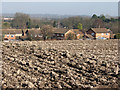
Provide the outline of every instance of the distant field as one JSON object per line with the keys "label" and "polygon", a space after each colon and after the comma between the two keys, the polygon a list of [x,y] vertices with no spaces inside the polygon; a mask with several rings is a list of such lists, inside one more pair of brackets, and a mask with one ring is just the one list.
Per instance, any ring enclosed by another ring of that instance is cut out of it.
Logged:
{"label": "distant field", "polygon": [[119,67],[120,69],[120,63],[117,56],[118,56],[118,40],[63,40],[59,40],[57,41],[34,41],[8,42],[4,42],[3,45],[3,78],[2,85],[3,87],[22,88],[31,88],[35,87],[46,88],[54,88],[52,87],[62,88],[66,87],[71,88],[80,87],[78,88],[93,87],[100,87],[100,86],[113,88],[118,87],[118,77],[120,72]]}

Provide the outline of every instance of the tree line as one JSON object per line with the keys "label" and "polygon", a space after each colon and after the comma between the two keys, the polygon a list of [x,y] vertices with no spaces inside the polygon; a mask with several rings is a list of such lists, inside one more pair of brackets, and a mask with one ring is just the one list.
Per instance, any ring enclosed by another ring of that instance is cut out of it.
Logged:
{"label": "tree line", "polygon": [[120,18],[108,18],[103,15],[98,16],[95,14],[94,13],[92,17],[87,17],[75,16],[62,19],[50,19],[52,20],[47,19],[31,18],[28,14],[20,13],[16,13],[13,20],[9,22],[4,22],[4,20],[2,24],[3,28],[9,28],[24,29],[39,28],[40,28],[44,25],[49,25],[53,27],[60,28],[75,29],[80,29],[85,31],[89,29],[90,28],[107,28],[112,30],[114,32],[112,33],[116,33],[120,32],[118,30],[118,21],[120,21]]}

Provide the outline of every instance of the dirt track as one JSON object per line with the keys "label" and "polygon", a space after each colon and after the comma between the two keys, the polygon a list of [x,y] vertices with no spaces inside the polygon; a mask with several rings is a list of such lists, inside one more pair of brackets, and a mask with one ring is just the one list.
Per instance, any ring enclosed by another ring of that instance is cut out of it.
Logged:
{"label": "dirt track", "polygon": [[3,53],[2,57],[3,63],[3,74],[2,72],[3,78],[2,85],[5,89],[5,87],[18,88],[31,88],[36,87],[43,88],[54,88],[52,87],[62,88],[66,87],[71,88],[77,87],[81,88],[90,87],[118,87],[118,75],[120,72],[120,63],[118,57],[118,40],[76,40],[72,41],[35,41],[29,42],[31,41],[17,42],[9,42],[11,43],[5,42],[3,44]]}

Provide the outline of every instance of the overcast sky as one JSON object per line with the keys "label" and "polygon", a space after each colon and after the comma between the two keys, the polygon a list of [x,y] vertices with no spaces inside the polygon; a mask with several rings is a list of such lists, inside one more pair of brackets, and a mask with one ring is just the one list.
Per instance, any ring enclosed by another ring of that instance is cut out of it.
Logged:
{"label": "overcast sky", "polygon": [[[113,16],[118,16],[118,3],[116,2],[6,2],[9,1],[15,1],[13,0],[3,0],[4,2],[2,4],[2,13],[12,13],[21,12],[29,14],[52,14],[69,15],[91,15],[95,14],[99,15],[101,14]],[[112,0],[110,1],[114,1],[116,0]]]}

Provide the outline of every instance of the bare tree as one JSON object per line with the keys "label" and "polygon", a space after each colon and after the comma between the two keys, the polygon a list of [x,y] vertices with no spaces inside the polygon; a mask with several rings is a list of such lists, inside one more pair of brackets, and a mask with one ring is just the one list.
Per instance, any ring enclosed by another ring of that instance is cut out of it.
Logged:
{"label": "bare tree", "polygon": [[41,33],[43,36],[43,40],[50,39],[51,39],[53,35],[53,30],[52,32],[53,27],[49,25],[43,25],[41,28]]}
{"label": "bare tree", "polygon": [[92,27],[99,28],[105,27],[104,26],[103,21],[100,19],[96,19],[93,24]]}
{"label": "bare tree", "polygon": [[75,33],[69,33],[67,34],[66,34],[65,38],[68,40],[73,40],[77,39],[77,35],[76,37]]}
{"label": "bare tree", "polygon": [[12,23],[12,26],[16,28],[24,29],[28,27],[30,27],[31,20],[29,15],[22,13],[16,13],[14,19]]}

